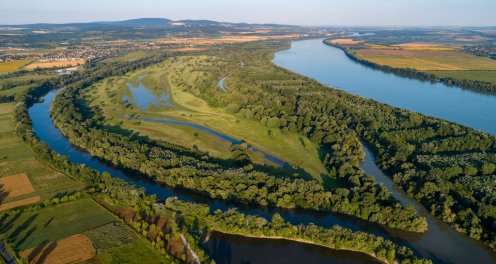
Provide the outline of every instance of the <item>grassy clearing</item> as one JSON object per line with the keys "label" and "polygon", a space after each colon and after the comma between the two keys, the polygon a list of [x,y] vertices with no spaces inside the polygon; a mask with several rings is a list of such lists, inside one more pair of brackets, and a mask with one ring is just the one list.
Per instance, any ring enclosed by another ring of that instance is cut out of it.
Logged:
{"label": "grassy clearing", "polygon": [[[140,122],[123,120],[123,115],[133,114],[143,117],[178,119],[205,126],[235,138],[244,140],[258,148],[290,163],[294,166],[302,168],[316,179],[321,180],[323,175],[328,175],[326,170],[319,158],[317,147],[306,138],[302,137],[295,133],[283,133],[278,129],[270,128],[252,120],[239,119],[232,115],[227,113],[223,107],[213,108],[205,101],[191,93],[186,91],[185,87],[194,87],[201,82],[211,84],[213,89],[219,89],[216,85],[218,77],[207,71],[201,71],[202,68],[216,67],[225,63],[216,58],[205,56],[185,56],[143,69],[129,74],[124,78],[103,80],[86,91],[84,95],[90,101],[90,105],[99,107],[110,125],[117,125],[137,132],[141,134],[179,144],[189,148],[195,145],[202,151],[207,151],[213,156],[224,158],[230,157],[229,144],[200,130],[181,126],[147,122]],[[126,94],[127,89],[126,82],[135,82],[139,76],[146,76],[143,80],[144,84],[158,96],[164,91],[169,91],[172,107],[152,108],[142,111],[132,105],[125,108],[122,102],[122,96]],[[261,157],[252,153],[251,158],[258,163],[271,164]],[[271,135],[267,132],[271,129]]]}
{"label": "grassy clearing", "polygon": [[22,68],[33,61],[33,59],[24,59],[20,60],[16,60],[4,62],[0,62],[0,75],[5,74],[16,71]]}
{"label": "grassy clearing", "polygon": [[42,209],[32,212],[28,212],[18,215],[8,217],[2,221],[0,230],[9,240],[16,250],[22,250],[38,246],[44,243],[58,240],[68,236],[84,232],[117,220],[115,217],[95,202],[87,199]]}
{"label": "grassy clearing", "polygon": [[434,74],[439,77],[450,77],[455,79],[476,80],[482,81],[489,82],[496,84],[496,71],[429,71],[429,73]]}

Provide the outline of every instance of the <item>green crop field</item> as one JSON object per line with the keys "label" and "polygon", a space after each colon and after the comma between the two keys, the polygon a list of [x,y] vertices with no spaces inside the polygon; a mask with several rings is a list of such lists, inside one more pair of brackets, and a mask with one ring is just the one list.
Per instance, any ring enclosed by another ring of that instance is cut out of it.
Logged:
{"label": "green crop field", "polygon": [[48,167],[33,157],[19,160],[7,162],[0,166],[0,177],[13,175],[21,173],[26,173],[35,191],[28,194],[12,197],[5,198],[2,202],[10,202],[34,196],[39,196],[43,199],[51,198],[60,193],[70,193],[74,191],[82,189],[84,185]]}
{"label": "green crop field", "polygon": [[115,217],[99,205],[94,200],[81,200],[74,202],[67,203],[60,205],[46,208],[35,211],[7,217],[2,221],[0,230],[9,240],[16,250],[22,250],[37,246],[43,243],[53,241],[64,238],[68,236],[84,232],[117,220]]}
{"label": "green crop field", "polygon": [[14,128],[14,122],[10,113],[13,111],[14,104],[10,103],[8,104],[0,104],[0,177],[9,176],[22,173],[26,173],[35,191],[33,192],[13,197],[3,198],[2,203],[6,203],[23,199],[35,196],[39,196],[43,199],[50,198],[61,192],[71,192],[83,188],[83,184],[72,179],[50,168],[35,158],[30,150],[15,133]]}
{"label": "green crop field", "polygon": [[[252,120],[242,119],[227,113],[224,107],[212,107],[205,101],[184,89],[185,85],[193,87],[199,82],[210,82],[217,91],[217,78],[210,73],[198,69],[222,65],[215,57],[201,56],[185,56],[130,73],[123,78],[112,78],[104,80],[85,91],[84,95],[92,106],[99,106],[110,125],[114,126],[118,125],[156,139],[161,139],[190,148],[195,144],[201,151],[208,152],[213,156],[223,158],[230,158],[230,144],[201,130],[189,127],[150,122],[129,121],[122,118],[125,114],[132,114],[144,117],[177,119],[205,126],[230,136],[247,142],[257,148],[288,162],[294,166],[301,168],[306,172],[320,181],[328,174],[319,157],[318,147],[309,140],[295,133],[283,133],[278,129],[270,128]],[[126,95],[132,99],[126,83],[131,81],[135,86],[139,76],[144,76],[142,83],[157,96],[166,90],[169,94],[171,107],[151,107],[143,111],[138,109],[134,103],[126,108],[122,102],[122,96]],[[269,163],[260,154],[250,153],[250,156],[255,163]]]}

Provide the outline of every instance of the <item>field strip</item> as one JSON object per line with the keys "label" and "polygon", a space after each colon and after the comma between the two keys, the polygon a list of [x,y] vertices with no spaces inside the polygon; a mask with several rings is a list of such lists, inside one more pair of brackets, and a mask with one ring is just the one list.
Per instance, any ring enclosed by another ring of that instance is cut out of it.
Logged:
{"label": "field strip", "polygon": [[5,192],[7,197],[13,197],[21,195],[30,193],[35,191],[26,173],[22,173],[13,175],[0,178],[0,191]]}
{"label": "field strip", "polygon": [[36,196],[32,197],[16,201],[3,204],[0,204],[0,211],[1,211],[13,208],[20,206],[29,204],[37,202],[41,200],[41,197],[39,196]]}
{"label": "field strip", "polygon": [[20,252],[19,255],[30,263],[39,263],[62,264],[74,263],[90,259],[96,255],[96,251],[90,239],[84,235],[80,234],[76,234],[59,240],[58,241],[46,243],[34,248],[27,249]]}

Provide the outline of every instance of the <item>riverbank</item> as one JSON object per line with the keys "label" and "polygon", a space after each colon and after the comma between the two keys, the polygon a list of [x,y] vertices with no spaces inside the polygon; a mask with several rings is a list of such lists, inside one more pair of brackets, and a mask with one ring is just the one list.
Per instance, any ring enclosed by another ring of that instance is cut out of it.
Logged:
{"label": "riverbank", "polygon": [[[337,249],[333,247],[330,247],[326,245],[307,240],[282,237],[278,236],[260,236],[250,235],[239,232],[228,232],[215,229],[211,231],[222,234],[233,235],[238,236],[246,238],[263,239],[272,240],[281,240],[295,242],[315,246],[322,247],[328,249],[343,251],[347,251],[352,252],[364,254],[382,263],[389,263],[382,259],[378,258],[375,254],[353,249],[345,248],[341,248]],[[206,243],[209,241],[208,239],[203,242]],[[397,260],[393,263],[399,263]]]}
{"label": "riverbank", "polygon": [[403,77],[416,79],[421,81],[436,82],[442,83],[449,86],[455,86],[479,92],[488,93],[492,95],[496,95],[496,85],[489,82],[480,81],[474,80],[460,79],[449,77],[440,77],[434,74],[421,71],[411,68],[398,68],[380,64],[358,57],[355,52],[344,46],[339,44],[330,42],[331,39],[324,39],[322,42],[326,45],[332,46],[341,49],[350,59],[367,67],[389,73],[392,73],[398,76]]}

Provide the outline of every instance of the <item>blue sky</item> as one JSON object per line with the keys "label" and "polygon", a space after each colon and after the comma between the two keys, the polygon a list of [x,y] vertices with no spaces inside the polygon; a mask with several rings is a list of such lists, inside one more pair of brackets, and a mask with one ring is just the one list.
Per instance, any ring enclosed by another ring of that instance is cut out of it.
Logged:
{"label": "blue sky", "polygon": [[176,20],[183,19],[209,19],[218,21],[260,23],[272,23],[305,25],[408,26],[496,26],[496,0],[0,0],[0,24],[17,24],[43,22],[55,23],[118,20],[145,17],[162,17]]}

